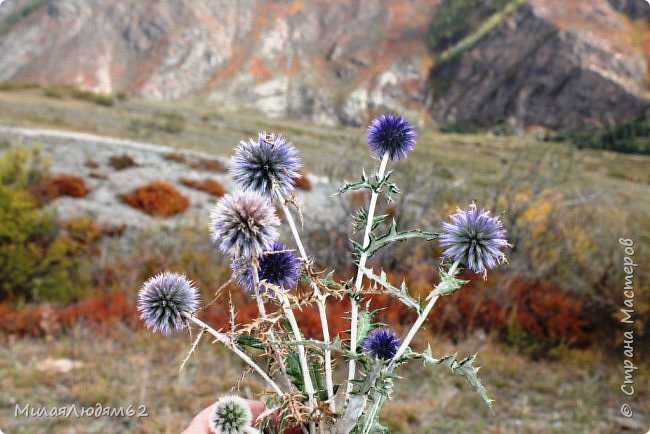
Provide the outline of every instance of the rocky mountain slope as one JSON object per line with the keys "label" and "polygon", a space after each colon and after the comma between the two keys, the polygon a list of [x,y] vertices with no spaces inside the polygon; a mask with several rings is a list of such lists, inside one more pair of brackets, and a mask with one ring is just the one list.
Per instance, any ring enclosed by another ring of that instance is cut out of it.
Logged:
{"label": "rocky mountain slope", "polygon": [[[518,126],[539,125],[558,129],[608,126],[641,114],[647,107],[643,84],[648,74],[647,55],[650,38],[648,19],[650,6],[618,0],[509,0],[421,0],[386,2],[359,0],[344,2],[321,0],[299,0],[276,2],[260,0],[185,1],[179,0],[127,0],[116,2],[97,0],[7,0],[0,7],[0,80],[26,80],[70,84],[101,92],[118,92],[159,100],[199,97],[220,106],[255,108],[271,116],[309,119],[325,124],[360,124],[379,111],[390,110],[445,124],[509,122]],[[455,29],[443,42],[430,40],[434,24]]]}

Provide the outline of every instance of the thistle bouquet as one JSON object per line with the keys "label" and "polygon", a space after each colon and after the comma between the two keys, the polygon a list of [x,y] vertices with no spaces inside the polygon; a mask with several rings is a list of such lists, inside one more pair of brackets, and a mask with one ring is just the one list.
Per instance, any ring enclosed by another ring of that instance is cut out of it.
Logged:
{"label": "thistle bouquet", "polygon": [[[367,209],[360,209],[352,215],[354,229],[363,230],[363,239],[352,242],[357,275],[348,281],[337,281],[333,270],[316,271],[314,258],[305,250],[293,213],[302,218],[294,190],[294,182],[302,165],[295,147],[280,135],[261,133],[256,140],[242,141],[235,149],[229,170],[240,191],[222,198],[210,213],[210,232],[212,241],[231,262],[232,277],[256,302],[260,316],[250,324],[236,324],[236,307],[229,300],[230,330],[216,330],[198,318],[201,303],[198,289],[184,275],[166,272],[150,278],[140,290],[138,308],[146,326],[156,332],[167,334],[187,328],[196,330],[194,342],[181,367],[185,364],[200,340],[207,333],[241,359],[251,374],[259,376],[266,388],[257,398],[264,403],[265,411],[254,421],[246,400],[232,395],[222,397],[211,412],[210,425],[214,433],[282,432],[289,428],[306,433],[388,433],[380,418],[381,408],[391,397],[397,369],[408,362],[417,360],[432,365],[444,365],[454,374],[464,376],[490,407],[492,402],[477,375],[475,355],[460,359],[453,354],[435,358],[430,347],[419,353],[410,348],[411,342],[439,298],[457,292],[467,281],[457,277],[464,270],[483,274],[505,260],[503,249],[508,246],[501,221],[473,204],[453,215],[435,232],[398,228],[395,222],[375,213],[378,197],[400,194],[387,166],[407,157],[416,144],[416,133],[411,124],[400,116],[385,114],[374,120],[368,128],[367,139],[370,150],[380,162],[376,173],[369,177],[364,171],[359,182],[344,184],[338,194],[369,189],[370,201]],[[385,272],[367,267],[367,259],[392,243],[412,239],[437,240],[444,251],[439,266],[439,280],[424,299],[413,297],[404,282],[397,285],[389,281]],[[375,294],[388,294],[417,313],[417,319],[403,337],[387,324],[378,323],[368,301]],[[349,335],[331,337],[326,310],[327,303],[340,303],[344,297],[351,301]],[[323,337],[319,340],[304,337],[293,311],[315,304],[319,314]],[[288,225],[293,239],[279,240],[281,219]],[[299,281],[306,282],[307,291],[294,291]],[[338,371],[335,380],[334,361],[348,369]]]}

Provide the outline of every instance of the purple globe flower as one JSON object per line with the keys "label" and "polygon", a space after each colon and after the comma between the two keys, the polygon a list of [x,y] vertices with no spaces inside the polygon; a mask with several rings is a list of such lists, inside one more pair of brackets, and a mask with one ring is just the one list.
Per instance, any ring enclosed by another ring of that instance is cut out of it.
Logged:
{"label": "purple globe flower", "polygon": [[416,134],[412,125],[401,116],[388,113],[380,116],[372,121],[367,131],[367,138],[369,146],[378,158],[382,158],[384,154],[388,153],[389,157],[392,161],[396,161],[406,157],[408,152],[412,150],[416,143]]}
{"label": "purple globe flower", "polygon": [[242,140],[237,147],[231,163],[230,170],[234,180],[245,190],[254,190],[265,196],[271,196],[272,190],[275,189],[284,196],[290,195],[295,187],[295,180],[299,175],[298,169],[303,165],[297,155],[298,151],[293,145],[280,135],[260,133],[257,142],[250,138],[248,142]]}
{"label": "purple globe flower", "polygon": [[174,331],[181,330],[185,323],[184,314],[192,314],[197,308],[199,301],[198,291],[186,277],[177,273],[163,272],[147,280],[143,285],[139,292],[137,308],[140,313],[140,317],[144,320],[146,327],[151,329],[155,332],[160,332],[164,335],[168,335]]}
{"label": "purple globe flower", "polygon": [[[296,286],[300,273],[300,263],[296,255],[293,251],[289,250],[287,246],[280,242],[276,241],[270,249],[265,251],[259,258],[259,267],[258,276],[260,281],[265,281],[271,285],[285,289],[289,289]],[[234,275],[238,284],[250,292],[254,292],[254,285],[252,269],[249,261],[239,260],[234,260],[231,266]],[[269,291],[272,295],[272,289],[263,283],[260,286],[260,291],[265,292]]]}
{"label": "purple globe flower", "polygon": [[442,227],[442,232],[439,238],[440,245],[446,249],[442,256],[453,261],[458,261],[462,265],[478,273],[493,268],[498,264],[505,261],[505,255],[500,249],[509,245],[505,238],[506,232],[502,226],[502,222],[497,218],[490,216],[490,212],[483,209],[479,210],[473,203],[467,210],[458,210],[456,214],[450,216],[451,222],[443,222]]}
{"label": "purple globe flower", "polygon": [[380,328],[369,333],[363,342],[363,351],[368,353],[377,358],[387,361],[392,359],[398,351],[401,342],[394,333],[385,328]]}
{"label": "purple globe flower", "polygon": [[253,191],[246,191],[224,196],[211,211],[210,231],[213,242],[219,243],[219,249],[224,253],[236,258],[243,257],[249,259],[259,256],[266,249],[270,248],[278,237],[278,227],[280,222],[271,203],[268,199]]}

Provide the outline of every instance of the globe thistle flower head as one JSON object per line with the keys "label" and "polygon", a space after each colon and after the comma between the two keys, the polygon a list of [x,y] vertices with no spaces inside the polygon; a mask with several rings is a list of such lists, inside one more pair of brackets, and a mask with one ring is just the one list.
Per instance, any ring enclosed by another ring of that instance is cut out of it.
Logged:
{"label": "globe thistle flower head", "polygon": [[[270,249],[265,250],[258,259],[259,266],[258,273],[258,277],[260,281],[260,288],[261,292],[266,292],[273,296],[273,287],[278,287],[284,289],[290,289],[296,286],[300,273],[300,263],[295,253],[282,243],[277,240]],[[249,292],[254,292],[254,280],[250,261],[235,260],[230,264],[237,283]]]}
{"label": "globe thistle flower head", "polygon": [[246,400],[238,396],[233,395],[229,395],[221,398],[217,401],[210,415],[210,427],[215,434],[242,434],[249,433],[253,422],[252,417],[252,413]]}
{"label": "globe thistle flower head", "polygon": [[294,191],[295,185],[294,179],[300,176],[298,171],[303,165],[297,156],[298,150],[281,135],[263,133],[259,134],[258,140],[241,141],[237,147],[231,162],[230,171],[235,182],[245,190],[254,190],[265,196],[271,196],[271,192],[275,189],[284,196],[288,196]]}
{"label": "globe thistle flower head", "polygon": [[458,210],[456,214],[450,216],[451,221],[442,223],[442,232],[439,238],[440,245],[445,249],[442,257],[458,262],[464,266],[478,273],[486,273],[488,269],[494,268],[498,264],[506,261],[506,256],[500,249],[510,245],[505,238],[506,233],[499,218],[490,216],[490,212],[483,209],[478,209],[475,204],[471,204],[466,210]]}
{"label": "globe thistle flower head", "polygon": [[401,342],[394,333],[385,328],[380,328],[369,333],[363,343],[363,351],[370,354],[374,357],[386,361],[390,360],[394,357],[398,350]]}
{"label": "globe thistle flower head", "polygon": [[380,116],[372,121],[367,130],[367,138],[370,149],[380,158],[387,153],[392,161],[396,161],[406,157],[408,152],[412,150],[416,143],[416,134],[413,126],[401,116],[389,113]]}
{"label": "globe thistle flower head", "polygon": [[137,308],[140,313],[140,317],[144,320],[146,327],[151,329],[155,332],[160,332],[164,335],[168,335],[174,331],[181,330],[185,323],[184,314],[192,314],[197,308],[199,301],[198,291],[186,277],[177,273],[163,272],[146,280],[139,292]]}
{"label": "globe thistle flower head", "polygon": [[270,248],[278,236],[277,228],[280,223],[270,200],[253,191],[245,191],[230,195],[225,195],[215,206],[211,212],[210,231],[212,240],[219,245],[220,251],[233,257],[251,259],[258,256],[266,249]]}

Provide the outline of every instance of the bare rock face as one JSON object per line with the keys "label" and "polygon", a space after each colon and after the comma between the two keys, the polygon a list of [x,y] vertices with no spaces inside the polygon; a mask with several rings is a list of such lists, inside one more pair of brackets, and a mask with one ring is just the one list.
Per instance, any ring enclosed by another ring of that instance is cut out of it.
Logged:
{"label": "bare rock face", "polygon": [[491,123],[509,121],[524,125],[541,125],[553,128],[579,128],[608,126],[637,115],[647,108],[640,84],[647,73],[647,66],[641,55],[632,49],[625,39],[626,21],[612,10],[608,2],[595,0],[588,3],[568,0],[532,0],[520,8],[470,49],[453,59],[434,67],[430,81],[433,90],[431,112],[433,117],[447,124]]}
{"label": "bare rock face", "polygon": [[540,125],[556,128],[608,125],[638,115],[646,106],[641,85],[648,73],[644,58],[633,40],[629,17],[639,15],[632,3],[621,0],[530,0],[451,60],[439,63],[426,44],[428,30],[443,0],[421,0],[386,2],[371,0],[332,1],[326,0],[298,0],[282,2],[259,0],[122,0],[118,2],[99,0],[6,0],[0,8],[0,80],[27,80],[68,84],[104,93],[120,92],[161,101],[188,97],[203,98],[219,106],[259,110],[269,116],[303,118],[326,124],[362,124],[381,111],[397,111],[413,119],[430,117],[444,124],[481,123],[510,120],[520,125]]}
{"label": "bare rock face", "polygon": [[646,19],[650,18],[650,4],[645,0],[641,1],[631,0],[609,0],[610,3],[616,10],[628,15],[631,19],[646,18]]}
{"label": "bare rock face", "polygon": [[[127,0],[116,2],[97,0],[51,0],[13,26],[0,40],[0,80],[28,80],[69,84],[100,92],[120,92],[152,99],[165,100],[194,96],[204,97],[218,105],[258,109],[267,115],[310,119],[329,124],[364,122],[372,113],[387,110],[416,113],[422,110],[421,99],[430,58],[420,36],[425,33],[438,0],[419,0],[405,4],[359,0],[347,2],[310,1],[276,2],[257,0],[186,1],[182,0]],[[14,3],[13,14],[26,9],[24,0],[7,0]]]}

